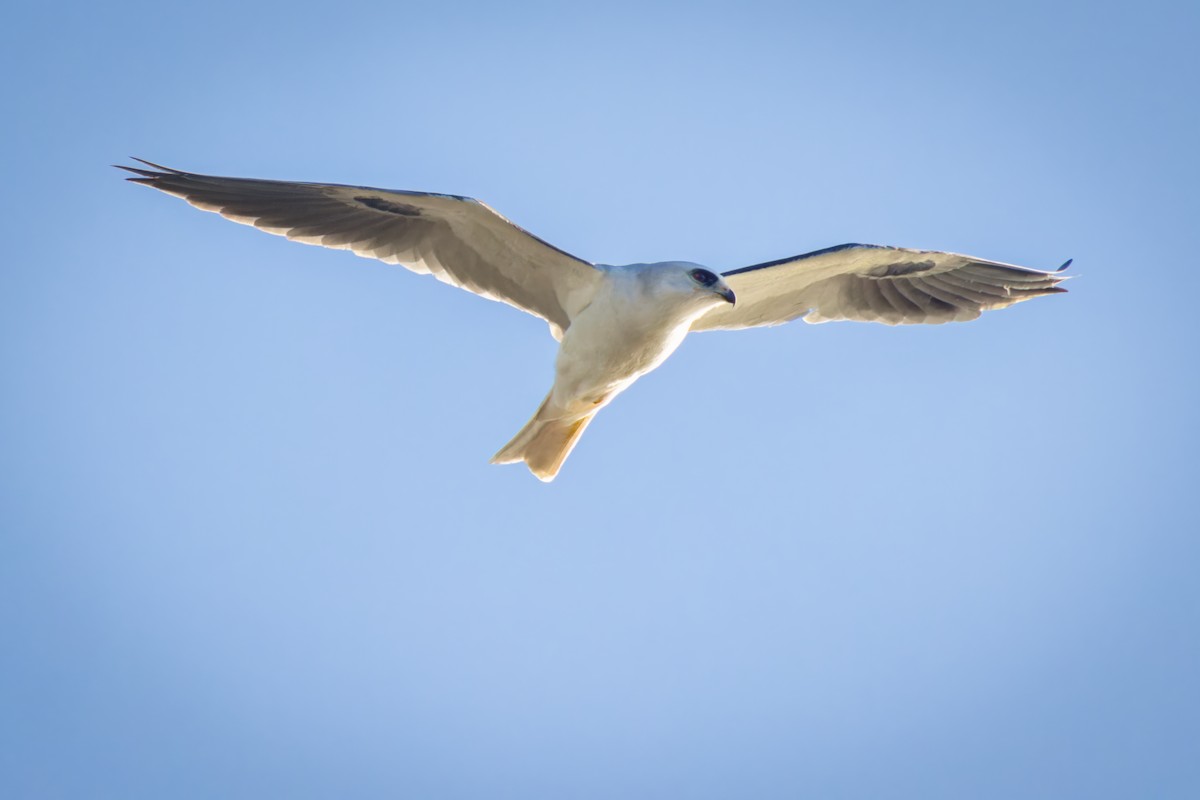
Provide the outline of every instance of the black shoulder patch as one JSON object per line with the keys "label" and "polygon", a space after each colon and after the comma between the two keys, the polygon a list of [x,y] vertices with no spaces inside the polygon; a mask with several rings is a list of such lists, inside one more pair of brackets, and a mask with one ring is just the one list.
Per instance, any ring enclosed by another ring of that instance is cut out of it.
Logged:
{"label": "black shoulder patch", "polygon": [[722,273],[726,277],[738,274],[789,264],[810,258],[844,250],[857,248],[868,249],[889,249],[894,250],[898,248],[888,246],[856,243],[845,243],[802,254],[740,268]]}
{"label": "black shoulder patch", "polygon": [[933,260],[897,262],[878,268],[879,272],[877,273],[879,277],[894,277],[918,273],[930,270],[936,266]]}
{"label": "black shoulder patch", "polygon": [[410,217],[416,217],[421,216],[421,210],[414,206],[395,202],[377,197],[365,196],[356,196],[354,200],[372,209],[401,216]]}

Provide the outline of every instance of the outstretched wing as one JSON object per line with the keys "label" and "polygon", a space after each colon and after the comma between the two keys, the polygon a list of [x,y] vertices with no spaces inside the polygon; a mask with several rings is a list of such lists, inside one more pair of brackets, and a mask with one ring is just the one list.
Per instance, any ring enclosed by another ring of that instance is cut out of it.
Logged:
{"label": "outstretched wing", "polygon": [[977,318],[984,310],[999,309],[1037,296],[1067,291],[1057,285],[1066,278],[1059,273],[1072,263],[1068,260],[1057,271],[1047,272],[951,253],[859,244],[845,244],[802,255],[734,270],[723,275],[737,296],[736,305],[716,308],[694,322],[692,330],[731,329],[780,324],[801,317],[809,323],[843,320],[878,322],[893,325],[965,321]]}
{"label": "outstretched wing", "polygon": [[400,265],[493,300],[501,301],[546,319],[557,337],[569,326],[572,316],[588,302],[601,274],[593,265],[562,251],[513,224],[481,202],[466,197],[329,184],[258,180],[193,174],[134,159],[154,169],[119,167],[139,176],[128,179],[180,197],[197,207],[302,243],[352,251],[358,255]]}

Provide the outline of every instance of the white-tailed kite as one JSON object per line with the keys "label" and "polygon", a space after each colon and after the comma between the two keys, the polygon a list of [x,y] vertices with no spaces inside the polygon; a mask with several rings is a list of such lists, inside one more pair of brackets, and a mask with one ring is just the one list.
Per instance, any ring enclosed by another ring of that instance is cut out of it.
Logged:
{"label": "white-tailed kite", "polygon": [[340,185],[217,177],[184,172],[136,159],[152,169],[120,167],[137,175],[129,180],[181,197],[194,206],[299,242],[340,249],[401,266],[542,317],[559,343],[554,384],[532,419],[491,460],[499,464],[523,461],[538,479],[552,481],[593,416],[636,380],[661,364],[691,331],[777,325],[800,317],[811,323],[839,320],[873,321],[893,325],[974,320],[983,312],[1056,291],[1070,260],[1052,273],[950,253],[861,244],[846,244],[719,274],[699,264],[681,261],[617,266],[593,264],[568,254],[520,228],[477,200],[460,196]]}

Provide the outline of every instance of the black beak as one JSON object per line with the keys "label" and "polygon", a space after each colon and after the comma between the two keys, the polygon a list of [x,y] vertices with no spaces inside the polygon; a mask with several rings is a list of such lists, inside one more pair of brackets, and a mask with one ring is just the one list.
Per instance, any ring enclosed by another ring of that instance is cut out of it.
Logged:
{"label": "black beak", "polygon": [[736,303],[736,297],[733,291],[727,287],[718,287],[715,291],[731,305]]}

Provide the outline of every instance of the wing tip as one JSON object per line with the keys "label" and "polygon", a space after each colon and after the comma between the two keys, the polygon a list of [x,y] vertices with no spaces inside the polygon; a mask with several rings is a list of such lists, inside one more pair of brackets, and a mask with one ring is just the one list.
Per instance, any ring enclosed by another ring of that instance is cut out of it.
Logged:
{"label": "wing tip", "polygon": [[147,160],[132,156],[130,156],[131,159],[154,169],[173,174],[187,174],[182,171],[161,165]]}
{"label": "wing tip", "polygon": [[125,179],[129,181],[146,185],[153,185],[157,180],[173,176],[184,176],[189,174],[185,172],[157,164],[137,157],[129,156],[132,160],[153,168],[147,169],[119,164],[111,164],[112,167],[132,173],[137,177]]}

